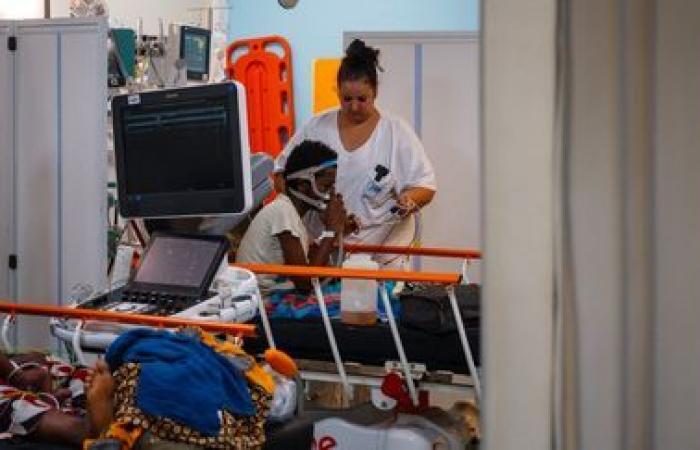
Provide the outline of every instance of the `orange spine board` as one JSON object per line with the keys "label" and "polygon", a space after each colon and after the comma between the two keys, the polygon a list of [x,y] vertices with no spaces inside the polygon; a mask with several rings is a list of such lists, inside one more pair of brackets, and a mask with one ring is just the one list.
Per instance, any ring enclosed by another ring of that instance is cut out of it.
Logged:
{"label": "orange spine board", "polygon": [[[274,157],[278,155],[294,132],[293,82],[290,44],[282,37],[278,36],[265,36],[267,37],[236,40],[227,47],[226,54],[226,73],[228,78],[241,82],[246,88],[247,107],[251,152],[266,152]],[[281,48],[282,55],[270,50],[271,46]]]}

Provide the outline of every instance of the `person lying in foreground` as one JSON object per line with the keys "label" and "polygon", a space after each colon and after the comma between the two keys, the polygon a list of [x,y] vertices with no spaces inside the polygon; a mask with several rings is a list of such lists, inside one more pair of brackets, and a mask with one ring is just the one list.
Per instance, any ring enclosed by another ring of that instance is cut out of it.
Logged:
{"label": "person lying in foreground", "polygon": [[21,354],[10,357],[0,353],[0,432],[5,439],[19,437],[31,441],[68,445],[79,448],[85,438],[97,436],[111,421],[113,381],[106,364],[99,360],[93,370],[83,367],[74,367],[59,360],[40,353]]}
{"label": "person lying in foreground", "polygon": [[25,440],[40,443],[62,444],[88,450],[183,450],[208,449],[231,450],[260,448],[265,440],[264,426],[274,392],[275,382],[271,375],[237,345],[196,329],[185,329],[177,332],[138,328],[123,333],[109,346],[104,360],[98,360],[93,369],[76,368],[40,354],[23,355],[11,358],[0,354],[0,375],[4,381],[0,388],[0,423],[6,436],[20,436]]}

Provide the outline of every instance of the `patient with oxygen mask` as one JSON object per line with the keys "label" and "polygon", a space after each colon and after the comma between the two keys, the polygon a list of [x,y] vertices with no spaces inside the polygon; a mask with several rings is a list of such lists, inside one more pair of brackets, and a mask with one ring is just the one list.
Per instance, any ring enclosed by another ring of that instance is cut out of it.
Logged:
{"label": "patient with oxygen mask", "polygon": [[[321,142],[305,140],[298,144],[292,151],[287,160],[283,174],[285,181],[285,190],[259,212],[252,221],[240,244],[236,257],[236,262],[251,263],[323,266],[328,264],[329,258],[344,230],[346,223],[347,215],[341,194],[336,193],[334,188],[336,175],[337,153]],[[317,211],[325,229],[314,243],[311,238],[302,218],[310,210]],[[307,278],[295,278],[288,280],[296,291],[308,292],[312,286]],[[275,284],[279,289],[279,279],[269,277],[259,277],[260,286],[264,295]]]}

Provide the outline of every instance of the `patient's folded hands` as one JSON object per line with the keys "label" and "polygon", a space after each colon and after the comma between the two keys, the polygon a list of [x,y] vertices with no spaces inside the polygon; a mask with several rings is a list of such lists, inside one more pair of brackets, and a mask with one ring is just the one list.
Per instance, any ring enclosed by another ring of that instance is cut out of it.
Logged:
{"label": "patient's folded hands", "polygon": [[342,197],[340,194],[332,193],[326,208],[323,212],[321,216],[322,221],[327,230],[334,231],[338,234],[343,232],[346,223],[347,215]]}

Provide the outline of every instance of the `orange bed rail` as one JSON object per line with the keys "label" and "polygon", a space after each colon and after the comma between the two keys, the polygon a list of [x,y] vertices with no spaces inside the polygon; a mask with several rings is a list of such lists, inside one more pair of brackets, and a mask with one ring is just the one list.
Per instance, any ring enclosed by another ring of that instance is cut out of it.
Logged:
{"label": "orange bed rail", "polygon": [[304,277],[308,278],[319,277],[366,279],[374,279],[380,281],[392,280],[397,281],[407,281],[424,282],[444,284],[458,284],[461,280],[461,275],[457,273],[425,272],[417,272],[386,270],[345,269],[334,267],[279,265],[234,263],[230,265],[243,268],[251,271],[257,274],[280,275],[294,277]]}
{"label": "orange bed rail", "polygon": [[474,249],[456,249],[425,247],[386,246],[375,245],[353,244],[344,244],[344,250],[351,253],[378,253],[385,254],[418,255],[438,257],[468,259],[481,259],[482,255],[481,251]]}
{"label": "orange bed rail", "polygon": [[163,317],[138,314],[125,313],[56,306],[42,305],[16,304],[5,301],[0,301],[0,311],[12,315],[28,315],[69,318],[111,322],[169,328],[174,328],[186,326],[198,327],[205,331],[243,336],[254,336],[256,333],[254,325],[211,322],[184,319],[169,317]]}

